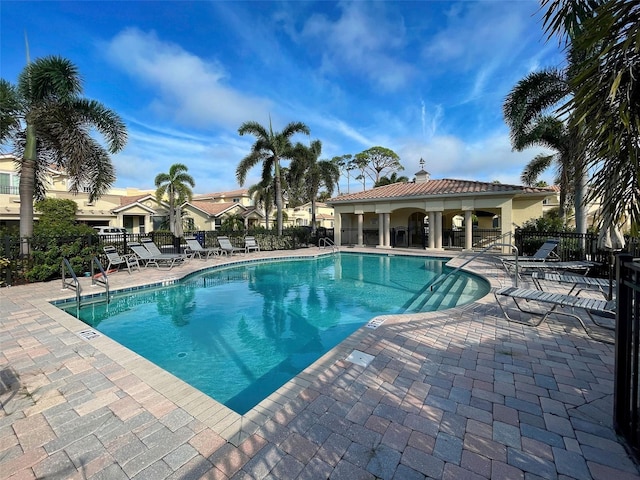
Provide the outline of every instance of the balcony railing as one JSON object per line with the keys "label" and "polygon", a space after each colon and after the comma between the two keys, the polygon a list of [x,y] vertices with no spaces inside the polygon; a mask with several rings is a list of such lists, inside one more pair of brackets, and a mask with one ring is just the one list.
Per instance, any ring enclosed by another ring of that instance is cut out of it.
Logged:
{"label": "balcony railing", "polygon": [[11,195],[18,195],[19,193],[19,187],[17,186],[12,186],[0,185],[0,194]]}

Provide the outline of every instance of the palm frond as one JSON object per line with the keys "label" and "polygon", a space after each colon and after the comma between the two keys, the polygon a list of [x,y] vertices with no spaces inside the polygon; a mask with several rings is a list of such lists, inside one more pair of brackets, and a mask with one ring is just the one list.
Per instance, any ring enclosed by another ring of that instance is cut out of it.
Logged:
{"label": "palm frond", "polygon": [[522,183],[529,186],[533,186],[538,181],[539,177],[552,163],[555,159],[555,155],[548,155],[540,154],[535,157],[525,166],[521,175],[521,179]]}

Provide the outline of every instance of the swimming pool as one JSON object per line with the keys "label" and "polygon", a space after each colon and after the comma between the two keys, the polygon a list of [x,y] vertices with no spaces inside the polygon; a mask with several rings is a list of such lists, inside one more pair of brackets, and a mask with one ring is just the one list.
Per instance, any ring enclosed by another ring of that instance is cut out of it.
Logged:
{"label": "swimming pool", "polygon": [[425,287],[440,274],[447,271],[446,259],[412,256],[341,253],[315,258],[248,262],[212,269],[189,276],[173,285],[115,294],[110,303],[95,302],[78,309],[72,304],[58,306],[120,343],[242,415],[377,315],[429,311],[468,303],[489,293],[489,284],[479,277],[462,272],[456,273],[434,293]]}

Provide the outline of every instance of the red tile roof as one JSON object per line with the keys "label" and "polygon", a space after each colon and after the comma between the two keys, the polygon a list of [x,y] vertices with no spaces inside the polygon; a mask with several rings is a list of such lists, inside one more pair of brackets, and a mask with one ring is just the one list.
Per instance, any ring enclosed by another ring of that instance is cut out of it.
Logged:
{"label": "red tile roof", "polygon": [[245,207],[244,207],[238,203],[228,202],[218,203],[214,203],[207,201],[202,201],[194,200],[188,203],[194,207],[212,216],[216,216],[224,212],[234,206],[240,207],[244,211]]}
{"label": "red tile roof", "polygon": [[491,194],[507,193],[512,194],[548,194],[553,192],[553,188],[545,187],[529,187],[525,186],[452,179],[438,179],[420,183],[396,183],[360,192],[338,196],[327,201],[327,203],[332,204],[362,200],[393,199],[402,198],[436,196],[469,195],[482,193]]}
{"label": "red tile roof", "polygon": [[149,197],[154,198],[153,196],[147,193],[148,194],[144,194],[133,196],[124,196],[120,197],[120,206],[124,206],[129,205],[135,203],[144,198]]}

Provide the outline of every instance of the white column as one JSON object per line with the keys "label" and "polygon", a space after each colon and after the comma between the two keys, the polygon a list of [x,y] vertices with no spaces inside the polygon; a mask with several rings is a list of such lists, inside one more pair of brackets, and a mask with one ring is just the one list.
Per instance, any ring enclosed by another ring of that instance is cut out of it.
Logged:
{"label": "white column", "polygon": [[361,214],[357,214],[358,234],[358,241],[357,246],[364,246],[363,239],[363,220],[364,214],[360,213]]}
{"label": "white column", "polygon": [[443,234],[442,219],[442,212],[438,210],[435,214],[435,227],[436,227],[434,232],[435,236],[435,249],[442,249],[442,238]]}
{"label": "white column", "polygon": [[385,213],[384,216],[384,244],[386,247],[390,247],[390,213]]}
{"label": "white column", "polygon": [[435,248],[435,212],[427,212],[427,214],[429,221],[429,228],[428,245],[427,245],[429,249],[431,249]]}
{"label": "white column", "polygon": [[379,241],[378,246],[378,247],[382,247],[385,246],[384,239],[384,231],[385,229],[384,214],[379,212],[378,217]]}
{"label": "white column", "polygon": [[335,213],[334,220],[334,241],[335,245],[340,246],[341,244],[341,227],[342,223],[341,218],[341,213]]}
{"label": "white column", "polygon": [[467,210],[464,212],[465,216],[465,241],[464,250],[472,250],[472,233],[473,229],[472,220],[472,210]]}

